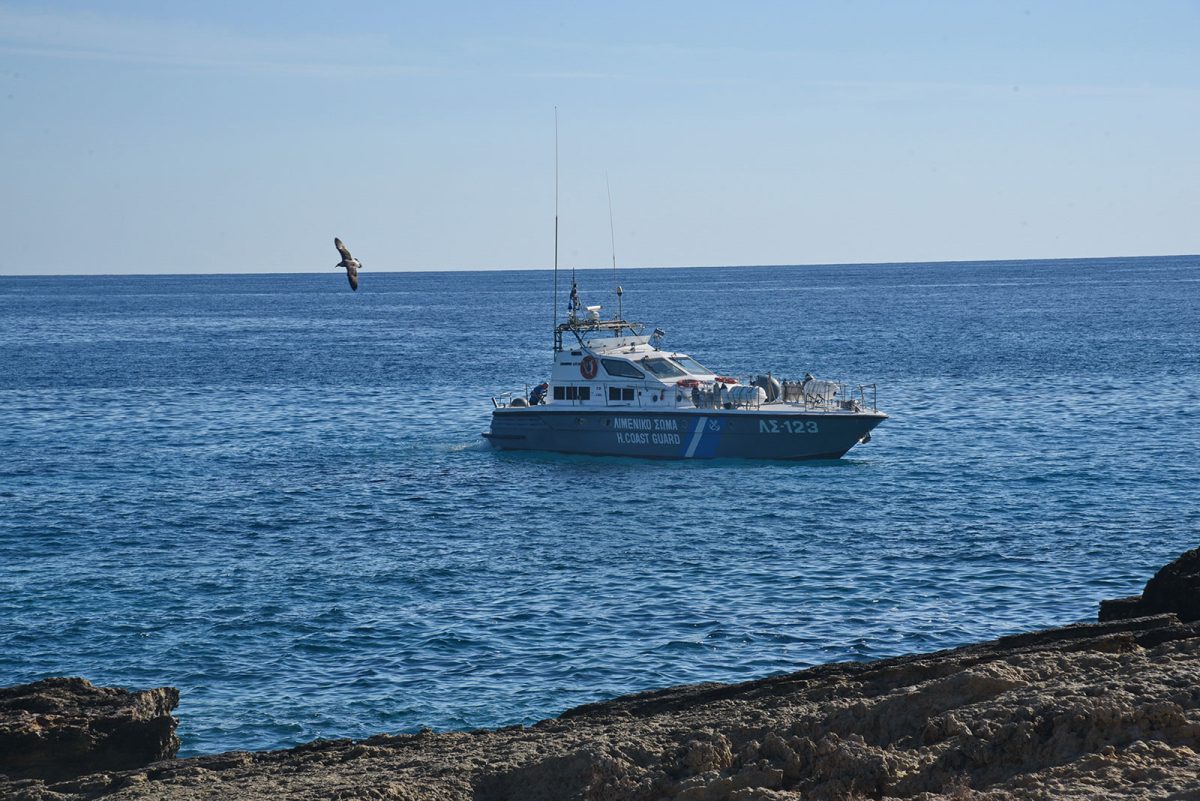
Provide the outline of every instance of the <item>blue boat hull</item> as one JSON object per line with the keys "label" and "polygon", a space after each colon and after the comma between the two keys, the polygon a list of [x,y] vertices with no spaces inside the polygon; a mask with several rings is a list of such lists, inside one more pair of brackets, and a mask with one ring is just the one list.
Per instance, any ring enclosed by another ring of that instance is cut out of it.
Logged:
{"label": "blue boat hull", "polygon": [[546,451],[594,455],[614,455],[664,459],[714,458],[807,459],[838,459],[888,416],[880,412],[858,411],[811,412],[797,410],[793,407],[717,410],[709,409],[658,411],[538,407],[494,409],[490,431],[483,435],[496,449]]}

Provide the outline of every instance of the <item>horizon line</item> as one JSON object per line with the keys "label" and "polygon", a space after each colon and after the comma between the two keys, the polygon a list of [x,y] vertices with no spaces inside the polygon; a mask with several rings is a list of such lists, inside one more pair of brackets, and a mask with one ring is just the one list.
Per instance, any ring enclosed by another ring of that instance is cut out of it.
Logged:
{"label": "horizon line", "polygon": [[[1174,253],[1169,254],[1091,256],[1034,258],[950,259],[916,261],[850,262],[834,262],[722,265],[649,265],[621,267],[620,270],[719,269],[807,268],[830,267],[903,267],[921,265],[940,265],[1037,262],[1070,262],[1145,259],[1171,259],[1200,257],[1200,253]],[[67,273],[53,272],[37,274],[0,272],[0,278],[84,277],[163,277],[319,275],[333,270],[294,271],[261,271],[130,272]],[[454,268],[371,270],[373,274],[498,273],[515,272],[553,271],[554,267],[524,267],[520,268]],[[607,266],[560,268],[581,271],[602,271],[612,269]]]}

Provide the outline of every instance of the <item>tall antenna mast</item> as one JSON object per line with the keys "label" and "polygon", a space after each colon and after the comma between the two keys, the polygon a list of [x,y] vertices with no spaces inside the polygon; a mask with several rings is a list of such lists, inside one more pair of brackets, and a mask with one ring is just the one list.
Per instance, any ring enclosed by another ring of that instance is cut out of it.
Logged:
{"label": "tall antenna mast", "polygon": [[615,253],[615,233],[614,229],[611,196],[611,190],[608,173],[606,170],[605,174],[608,199],[608,207],[610,222],[610,236],[614,282],[617,301],[617,320],[623,320],[622,305],[622,299],[623,291],[618,282]]}
{"label": "tall antenna mast", "polygon": [[554,235],[554,295],[552,307],[553,318],[552,327],[552,333],[555,337],[555,341],[557,344],[558,272],[558,223],[559,201],[559,165],[558,142],[558,120],[557,105],[554,109],[555,125],[555,212]]}
{"label": "tall antenna mast", "polygon": [[568,322],[574,322],[579,309],[579,299],[576,280],[576,265],[573,261],[572,270],[572,283],[569,304],[570,311]]}

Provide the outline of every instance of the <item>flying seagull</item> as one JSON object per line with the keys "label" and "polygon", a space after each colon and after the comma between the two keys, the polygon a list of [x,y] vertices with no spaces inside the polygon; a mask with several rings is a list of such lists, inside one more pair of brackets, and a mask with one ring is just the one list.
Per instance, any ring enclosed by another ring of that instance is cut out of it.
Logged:
{"label": "flying seagull", "polygon": [[348,279],[352,290],[356,291],[358,287],[358,271],[362,265],[358,259],[354,258],[340,239],[335,237],[334,244],[342,258],[340,262],[334,266],[346,269]]}

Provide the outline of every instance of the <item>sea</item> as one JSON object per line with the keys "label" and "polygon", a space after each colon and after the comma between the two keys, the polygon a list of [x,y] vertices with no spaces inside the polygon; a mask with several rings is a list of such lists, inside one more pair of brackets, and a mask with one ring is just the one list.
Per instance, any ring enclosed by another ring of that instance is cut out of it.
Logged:
{"label": "sea", "polygon": [[[64,674],[127,688],[178,686],[182,755],[286,747],[317,739],[528,724],[585,703],[677,684],[742,681],[821,664],[943,649],[1016,632],[1095,619],[1099,600],[1135,594],[1161,565],[1200,542],[1200,256],[1039,261],[620,270],[624,316],[665,330],[664,347],[689,353],[723,374],[825,377],[874,386],[887,420],[842,459],[793,463],[746,460],[682,462],[492,451],[482,437],[499,393],[526,389],[548,377],[556,304],[561,318],[571,271],[550,271],[364,273],[356,294],[338,272],[300,274],[0,277],[0,687]],[[613,270],[577,271],[584,303],[615,306]]]}

